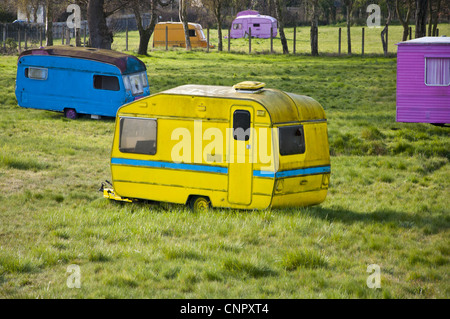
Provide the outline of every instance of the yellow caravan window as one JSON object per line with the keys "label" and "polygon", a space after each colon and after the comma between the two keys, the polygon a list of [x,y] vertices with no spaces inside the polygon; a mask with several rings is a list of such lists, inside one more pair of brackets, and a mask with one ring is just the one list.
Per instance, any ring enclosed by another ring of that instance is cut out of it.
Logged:
{"label": "yellow caravan window", "polygon": [[120,130],[119,151],[126,153],[132,153],[154,155],[156,151],[157,121],[154,119],[130,118],[120,118]]}
{"label": "yellow caravan window", "polygon": [[288,155],[301,154],[305,153],[305,143],[303,125],[294,125],[292,126],[279,127],[279,146],[281,155]]}

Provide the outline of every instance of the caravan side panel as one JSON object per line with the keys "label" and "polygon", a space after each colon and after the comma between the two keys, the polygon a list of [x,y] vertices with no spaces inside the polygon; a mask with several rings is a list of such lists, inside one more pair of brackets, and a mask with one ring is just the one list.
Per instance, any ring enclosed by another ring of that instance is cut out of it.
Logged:
{"label": "caravan side panel", "polygon": [[[41,109],[60,112],[67,108],[76,109],[77,113],[92,114],[114,117],[118,109],[126,100],[125,91],[120,70],[112,65],[94,61],[66,57],[37,55],[29,55],[21,58],[18,63],[16,83],[16,96],[20,107]],[[109,90],[95,88],[95,77],[109,77],[115,79],[115,90]]]}
{"label": "caravan side panel", "polygon": [[396,121],[401,122],[442,123],[450,123],[450,85],[435,86],[425,84],[426,70],[426,60],[432,58],[444,58],[450,61],[450,45],[405,45],[399,44],[397,56],[397,106]]}

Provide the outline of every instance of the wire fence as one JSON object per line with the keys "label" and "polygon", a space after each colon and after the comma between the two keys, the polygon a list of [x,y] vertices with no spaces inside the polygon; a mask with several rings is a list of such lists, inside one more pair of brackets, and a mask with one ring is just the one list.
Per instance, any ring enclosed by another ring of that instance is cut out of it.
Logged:
{"label": "wire fence", "polygon": [[[352,27],[351,52],[348,45],[346,29],[339,27],[319,27],[319,52],[338,55],[349,54],[384,54],[380,37],[381,28],[376,30],[362,27]],[[28,49],[41,47],[46,45],[46,33],[44,24],[25,24],[13,23],[11,24],[0,24],[0,52],[7,54],[16,54]],[[240,39],[231,39],[229,28],[222,31],[222,52],[275,54],[283,52],[279,37],[274,37],[270,31],[270,38],[263,39],[251,37],[251,28],[247,37]],[[108,20],[108,26],[115,36],[112,49],[120,51],[137,51],[139,44],[139,37],[136,22],[132,14],[128,17]],[[77,30],[68,28],[66,22],[59,22],[53,23],[53,45],[75,45],[76,32],[78,32],[81,46],[89,46],[89,30],[87,21],[81,21],[81,27]],[[310,46],[309,27],[294,27],[285,29],[290,54],[308,54]],[[218,30],[206,28],[206,44],[201,48],[193,48],[197,50],[203,50],[207,52],[218,50]],[[391,54],[396,52],[395,43],[400,42],[403,28],[399,26],[393,26],[394,32],[394,37],[390,37],[390,28],[386,31],[385,40],[388,44],[387,53]],[[180,45],[171,45],[166,29],[165,43],[159,47],[153,47],[153,35],[150,39],[149,50],[178,50]],[[142,16],[144,27],[150,23],[150,16]],[[410,26],[409,31],[409,39],[413,38],[414,27]],[[449,32],[450,26],[446,25],[445,31]],[[436,35],[439,36],[439,28]]]}

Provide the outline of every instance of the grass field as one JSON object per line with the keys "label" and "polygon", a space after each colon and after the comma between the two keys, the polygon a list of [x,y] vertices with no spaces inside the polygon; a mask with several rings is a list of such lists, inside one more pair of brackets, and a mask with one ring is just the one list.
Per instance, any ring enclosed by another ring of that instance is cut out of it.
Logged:
{"label": "grass field", "polygon": [[[245,80],[259,80],[271,87],[314,97],[323,105],[328,119],[332,174],[328,196],[324,203],[315,207],[257,211],[213,210],[194,214],[182,206],[150,204],[120,204],[105,200],[97,190],[103,180],[110,179],[109,160],[114,121],[82,119],[71,121],[64,119],[60,113],[18,108],[14,95],[14,85],[17,57],[1,57],[0,142],[0,298],[449,298],[450,216],[450,129],[423,124],[395,123],[396,59],[380,57],[325,57],[231,54],[158,50],[141,59],[147,64],[150,86],[153,93],[185,83],[229,85]],[[381,272],[381,289],[367,288],[367,266],[379,264]],[[80,265],[81,289],[67,288],[68,265]]]}

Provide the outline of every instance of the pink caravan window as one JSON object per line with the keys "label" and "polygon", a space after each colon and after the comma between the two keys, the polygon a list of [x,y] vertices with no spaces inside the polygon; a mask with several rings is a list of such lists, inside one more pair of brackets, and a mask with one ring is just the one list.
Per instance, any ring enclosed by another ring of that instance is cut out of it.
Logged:
{"label": "pink caravan window", "polygon": [[428,57],[424,60],[426,61],[425,78],[425,84],[433,86],[446,86],[450,85],[450,58],[444,58],[440,57],[438,58]]}

